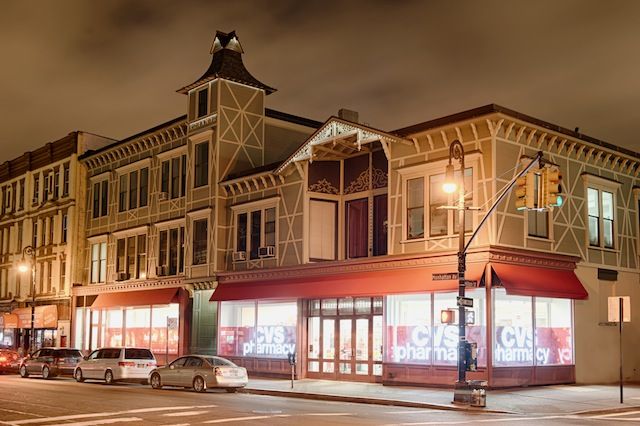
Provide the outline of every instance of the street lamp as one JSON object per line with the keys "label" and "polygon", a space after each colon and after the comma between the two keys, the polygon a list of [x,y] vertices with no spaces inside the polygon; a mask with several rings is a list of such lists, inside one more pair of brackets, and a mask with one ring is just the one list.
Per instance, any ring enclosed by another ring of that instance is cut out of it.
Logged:
{"label": "street lamp", "polygon": [[[35,314],[35,293],[36,271],[36,250],[31,246],[26,246],[22,252],[22,258],[18,265],[19,272],[24,273],[31,271],[31,294],[32,298],[31,311],[31,321],[30,334],[29,351],[32,351],[35,345],[35,332],[34,328]],[[30,261],[26,259],[26,255],[30,257]]]}
{"label": "street lamp", "polygon": [[[458,330],[459,334],[458,349],[458,379],[455,385],[454,396],[454,401],[466,402],[468,398],[466,388],[466,368],[465,361],[466,339],[466,321],[465,308],[460,302],[465,296],[465,279],[466,261],[465,238],[465,199],[464,176],[465,171],[464,156],[464,148],[462,144],[459,140],[455,140],[450,144],[449,157],[449,163],[446,167],[443,189],[447,193],[452,194],[457,190],[459,195],[457,208],[458,214],[459,239],[458,262],[458,280],[459,284],[458,289]],[[460,177],[456,182],[454,167],[452,163],[454,159],[460,161]]]}

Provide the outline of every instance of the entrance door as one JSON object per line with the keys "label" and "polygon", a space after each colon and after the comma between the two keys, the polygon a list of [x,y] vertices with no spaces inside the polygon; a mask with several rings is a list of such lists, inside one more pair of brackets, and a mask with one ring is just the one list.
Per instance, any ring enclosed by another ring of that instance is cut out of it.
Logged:
{"label": "entrance door", "polygon": [[[307,329],[307,377],[356,381],[379,381],[382,374],[382,328],[381,299],[375,299],[380,306],[380,311],[361,308],[367,305],[371,306],[373,298],[357,298],[356,303],[352,300],[341,300],[331,299],[322,301],[322,306],[332,306],[331,310],[317,310],[318,316],[308,316]],[[335,309],[336,305],[342,307],[350,304],[355,306],[350,312],[345,309]],[[309,301],[316,306],[320,307],[320,301]],[[365,314],[357,313],[358,309],[369,311]],[[313,315],[311,308],[309,313]]]}

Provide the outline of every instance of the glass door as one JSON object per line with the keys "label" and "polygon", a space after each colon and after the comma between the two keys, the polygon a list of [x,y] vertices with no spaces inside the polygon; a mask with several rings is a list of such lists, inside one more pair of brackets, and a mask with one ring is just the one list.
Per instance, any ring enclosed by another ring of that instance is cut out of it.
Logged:
{"label": "glass door", "polygon": [[340,319],[339,334],[339,375],[351,375],[353,370],[354,353],[353,342],[353,319]]}

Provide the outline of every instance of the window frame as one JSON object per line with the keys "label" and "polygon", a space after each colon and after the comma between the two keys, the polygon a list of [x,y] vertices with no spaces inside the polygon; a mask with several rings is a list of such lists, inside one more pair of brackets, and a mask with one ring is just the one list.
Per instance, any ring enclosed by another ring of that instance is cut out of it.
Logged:
{"label": "window frame", "polygon": [[[167,272],[163,275],[171,276],[184,274],[185,269],[186,249],[186,228],[184,220],[179,220],[166,223],[156,224],[157,240],[157,253],[156,266],[161,267],[166,267]],[[177,231],[176,252],[176,272],[172,274],[171,271],[171,231]],[[166,233],[165,247],[162,247],[162,233]]]}
{"label": "window frame", "polygon": [[[617,197],[618,190],[621,186],[620,182],[597,176],[586,173],[582,173],[582,177],[585,186],[584,190],[585,234],[585,242],[587,249],[596,249],[612,251],[619,251],[618,242],[618,235],[617,224],[618,226],[617,211],[618,206]],[[589,211],[589,189],[597,190],[598,204],[598,244],[591,244],[590,237],[589,218],[594,216],[590,216]],[[603,192],[612,194],[612,242],[612,246],[605,245],[604,230],[604,223],[605,221],[603,207]]]}
{"label": "window frame", "polygon": [[[134,210],[141,208],[148,207],[149,203],[150,183],[150,174],[149,172],[151,167],[150,158],[148,158],[123,166],[116,170],[117,175],[118,213]],[[132,177],[135,178],[136,185],[131,187]],[[146,177],[144,185],[142,177]]]}
{"label": "window frame", "polygon": [[[206,117],[209,113],[210,96],[209,85],[201,88],[195,91],[195,116],[196,120]],[[204,111],[201,111],[201,106],[202,96],[203,92],[205,96],[204,103],[204,107],[205,105]]]}
{"label": "window frame", "polygon": [[[194,171],[193,188],[199,188],[209,185],[209,156],[210,152],[209,141],[205,140],[194,144],[193,148],[194,152]],[[201,153],[199,149],[204,146],[204,153]],[[200,155],[204,155],[203,159]]]}
{"label": "window frame", "polygon": [[[89,239],[89,284],[99,284],[107,282],[107,261],[108,257],[107,246],[107,238],[106,236],[96,239]],[[97,264],[98,277],[94,277],[93,273],[94,269],[94,263]],[[94,258],[94,246],[98,246],[97,258]],[[102,256],[104,253],[104,259]]]}
{"label": "window frame", "polygon": [[[233,232],[234,242],[233,244],[234,252],[244,251],[246,254],[246,261],[252,260],[273,259],[278,257],[279,204],[279,197],[272,197],[265,199],[234,206],[231,207],[233,212]],[[274,213],[274,242],[272,246],[274,247],[274,257],[259,257],[259,248],[266,247],[267,234],[266,230],[267,218],[267,211],[273,209]],[[260,212],[260,225],[258,238],[259,242],[255,252],[255,257],[252,256],[253,248],[253,243],[252,232],[254,216],[254,212]],[[245,249],[240,251],[239,242],[239,219],[241,215],[246,215]]]}
{"label": "window frame", "polygon": [[[116,274],[126,273],[127,278],[122,281],[133,280],[142,280],[148,278],[148,234],[146,230],[143,231],[116,235],[116,261],[115,270]],[[144,248],[141,252],[141,241],[144,241]],[[133,242],[133,252],[130,254],[131,242]],[[120,249],[121,244],[124,250],[121,255]]]}
{"label": "window frame", "polygon": [[[447,234],[431,236],[431,217],[430,210],[431,202],[429,190],[431,177],[444,174],[448,158],[431,161],[398,168],[394,170],[400,174],[402,193],[402,229],[401,244],[432,240],[446,239],[457,237],[458,232],[455,228],[456,219],[454,210],[448,211],[447,220]],[[408,215],[408,180],[423,178],[423,200],[424,204],[423,217],[423,237],[409,238]],[[479,151],[474,151],[465,155],[465,170],[471,169],[471,190],[465,186],[465,191],[471,194],[469,198],[465,197],[467,205],[477,205],[478,198],[480,163],[482,155]],[[471,215],[471,230],[465,230],[465,234],[470,234],[477,227],[479,215],[477,211],[471,210],[464,215]],[[457,204],[457,197],[453,194],[448,194],[448,199],[452,204]],[[459,174],[459,165],[455,164],[455,171]]]}

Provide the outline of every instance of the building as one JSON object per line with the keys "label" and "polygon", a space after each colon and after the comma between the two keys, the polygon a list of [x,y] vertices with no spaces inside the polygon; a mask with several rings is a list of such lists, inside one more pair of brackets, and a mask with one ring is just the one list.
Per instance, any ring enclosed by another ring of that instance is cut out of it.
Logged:
{"label": "building", "polygon": [[264,97],[275,90],[261,83],[248,73],[242,62],[242,49],[234,34],[217,33],[213,46],[211,66],[202,77],[178,92],[187,95],[187,114],[153,128],[84,155],[81,160],[88,170],[89,190],[86,213],[88,243],[84,258],[85,272],[84,286],[74,288],[74,345],[86,350],[108,345],[149,346],[161,362],[188,352],[215,353],[217,306],[209,301],[216,283],[216,273],[226,269],[227,197],[219,183],[230,175],[282,159],[280,150],[264,148],[276,143],[286,152],[288,147],[301,143],[320,123],[265,108]]}
{"label": "building", "polygon": [[[82,262],[77,262],[84,249],[84,208],[86,189],[86,175],[77,158],[87,150],[99,148],[113,140],[83,132],[77,131],[0,165],[0,189],[2,196],[0,203],[0,313],[0,344],[5,347],[28,348],[31,340],[31,306],[35,301],[34,342],[36,347],[56,345],[67,346],[71,335],[70,311],[71,289],[73,284],[82,282]],[[17,265],[24,257],[29,263],[33,257],[22,252],[27,248],[33,248],[35,253],[35,282],[31,282],[31,272],[23,273],[18,271]]]}
{"label": "building", "polygon": [[[360,122],[355,111],[342,110],[322,123],[267,109],[264,98],[275,90],[254,78],[242,65],[243,50],[235,34],[216,33],[211,65],[202,77],[178,91],[188,97],[187,115],[83,156],[91,188],[87,211],[86,281],[74,290],[74,343],[86,349],[108,344],[150,345],[157,354],[171,356],[189,351],[217,353],[247,367],[251,374],[288,375],[288,353],[297,353],[297,376],[398,384],[452,384],[456,378],[458,328],[441,322],[440,310],[456,307],[458,223],[455,213],[445,208],[456,201],[440,191],[452,141],[459,140],[466,151],[464,176],[466,204],[480,208],[466,212],[464,225],[469,239],[502,189],[538,151],[562,171],[565,205],[547,212],[517,211],[514,194],[509,194],[478,232],[467,256],[468,294],[474,301],[466,338],[478,345],[478,369],[468,377],[487,380],[492,387],[579,382],[610,382],[617,379],[617,332],[607,318],[608,296],[629,295],[636,312],[640,295],[638,262],[640,194],[640,154],[493,104],[397,130],[384,131]],[[626,343],[625,378],[640,380],[640,362],[630,338]],[[638,324],[630,322],[628,335],[638,335]]]}

